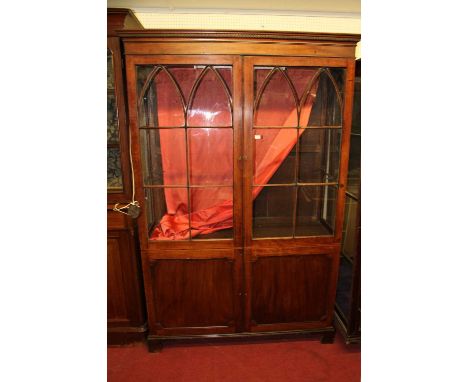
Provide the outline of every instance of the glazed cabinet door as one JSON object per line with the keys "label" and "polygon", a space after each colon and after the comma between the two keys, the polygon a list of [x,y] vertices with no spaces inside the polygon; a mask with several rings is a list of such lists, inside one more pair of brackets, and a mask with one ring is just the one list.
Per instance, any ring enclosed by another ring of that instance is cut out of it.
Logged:
{"label": "glazed cabinet door", "polygon": [[244,232],[246,287],[246,327],[253,331],[286,330],[327,327],[331,326],[338,265],[339,247],[343,221],[344,193],[348,156],[351,101],[348,94],[353,84],[353,61],[345,59],[290,57],[256,57],[244,57],[244,154],[246,159],[244,173]]}
{"label": "glazed cabinet door", "polygon": [[134,56],[126,57],[133,160],[135,170],[136,198],[142,207],[142,213],[138,220],[144,267],[145,287],[151,333],[158,335],[228,333],[238,331],[241,320],[242,258],[242,220],[241,115],[241,75],[240,56]]}

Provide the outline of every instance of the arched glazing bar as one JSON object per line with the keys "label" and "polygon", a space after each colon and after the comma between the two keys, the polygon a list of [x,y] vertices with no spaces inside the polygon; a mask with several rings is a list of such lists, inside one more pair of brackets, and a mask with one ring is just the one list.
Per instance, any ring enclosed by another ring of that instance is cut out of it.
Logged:
{"label": "arched glazing bar", "polygon": [[299,98],[295,88],[291,80],[284,69],[280,67],[274,67],[267,75],[264,80],[261,86],[254,102],[254,121],[255,121],[261,101],[264,95],[266,89],[269,84],[275,73],[279,73],[285,79],[292,94],[296,110],[297,125],[299,122]]}
{"label": "arched glazing bar", "polygon": [[145,115],[146,119],[146,126],[150,126],[149,125],[148,117],[150,104],[148,106],[146,97],[149,90],[156,78],[160,73],[164,73],[167,75],[174,87],[181,103],[184,119],[184,126],[186,126],[187,120],[187,103],[184,96],[182,91],[179,85],[170,71],[165,67],[167,66],[157,65],[153,69],[148,75],[140,92],[138,100],[138,107],[139,111]]}
{"label": "arched glazing bar", "polygon": [[[232,96],[227,85],[225,81],[219,72],[215,67],[211,65],[206,65],[197,78],[192,88],[187,102],[186,117],[186,126],[188,126],[188,114],[192,109],[195,100],[197,96],[197,92],[203,80],[208,74],[210,72],[214,73],[216,79],[217,78],[221,85],[227,98],[229,108],[230,118],[230,127],[233,123],[233,115]],[[200,125],[196,127],[201,127]]]}

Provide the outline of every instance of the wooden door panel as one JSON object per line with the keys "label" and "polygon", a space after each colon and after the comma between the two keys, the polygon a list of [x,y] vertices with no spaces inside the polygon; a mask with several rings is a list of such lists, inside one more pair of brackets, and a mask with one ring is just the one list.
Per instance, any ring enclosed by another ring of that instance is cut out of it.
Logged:
{"label": "wooden door panel", "polygon": [[331,325],[333,305],[333,297],[335,292],[338,252],[305,254],[303,250],[296,254],[292,250],[285,254],[263,252],[254,256],[246,263],[248,299],[246,300],[249,305],[246,310],[247,318],[246,326],[252,331],[289,330],[323,327]]}
{"label": "wooden door panel", "polygon": [[108,289],[107,298],[107,311],[108,319],[115,321],[124,322],[128,321],[128,317],[125,296],[126,296],[125,283],[123,277],[123,266],[121,262],[122,250],[121,252],[122,239],[111,237],[107,239],[107,291]]}
{"label": "wooden door panel", "polygon": [[233,258],[193,258],[191,259],[160,259],[151,261],[151,283],[155,322],[158,334],[192,333],[191,334],[205,333],[211,330],[215,332],[235,332],[240,309],[238,286],[239,271]]}
{"label": "wooden door panel", "polygon": [[294,322],[319,321],[326,317],[327,297],[331,267],[331,262],[326,255],[316,255],[312,256],[296,256],[260,258],[252,264],[252,319],[258,324],[264,324]]}

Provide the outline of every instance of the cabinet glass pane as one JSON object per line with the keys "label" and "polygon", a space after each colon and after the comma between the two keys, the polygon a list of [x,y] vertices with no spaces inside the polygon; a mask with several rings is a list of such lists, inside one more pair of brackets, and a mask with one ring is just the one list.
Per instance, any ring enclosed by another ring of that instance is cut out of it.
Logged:
{"label": "cabinet glass pane", "polygon": [[297,193],[297,207],[295,233],[295,237],[333,235],[334,229],[334,210],[336,207],[336,192],[332,191],[335,187],[325,186],[299,186]]}
{"label": "cabinet glass pane", "polygon": [[232,129],[220,128],[192,128],[187,130],[188,132],[190,167],[190,182],[191,186],[213,185],[233,185],[233,133]]}
{"label": "cabinet glass pane", "polygon": [[335,184],[331,186],[324,186],[323,199],[323,208],[321,218],[323,223],[328,225],[328,227],[333,234],[335,230],[335,223],[337,202],[338,188]]}
{"label": "cabinet glass pane", "polygon": [[327,183],[338,182],[340,157],[341,135],[341,129],[300,129],[299,148],[299,173],[298,175],[300,183]]}
{"label": "cabinet glass pane", "polygon": [[179,128],[173,129],[140,129],[140,148],[143,179],[144,185],[154,185],[187,186],[186,144],[185,129]]}
{"label": "cabinet glass pane", "polygon": [[233,202],[233,139],[232,116],[232,67],[211,65],[145,65],[137,67],[137,83],[140,129],[140,150],[145,192],[152,195],[146,201],[150,240],[196,240],[232,238]]}
{"label": "cabinet glass pane", "polygon": [[119,127],[117,106],[116,101],[113,59],[112,51],[108,47],[107,52],[107,147],[107,186],[108,192],[119,192],[123,190],[119,141]]}
{"label": "cabinet glass pane", "polygon": [[257,68],[255,71],[255,101],[254,126],[273,126],[296,127],[298,124],[298,113],[297,97],[294,89],[290,81],[283,68]]}
{"label": "cabinet glass pane", "polygon": [[140,80],[145,90],[141,95],[139,101],[142,109],[140,113],[143,118],[140,118],[140,127],[183,127],[185,124],[185,118],[184,101],[180,90],[171,73],[164,67],[159,66],[150,71],[145,67],[138,73],[140,76],[147,75],[147,78]]}
{"label": "cabinet glass pane", "polygon": [[269,184],[286,184],[295,182],[296,150],[295,146],[297,141],[298,129],[254,129],[254,178],[253,182],[257,185]]}
{"label": "cabinet glass pane", "polygon": [[[344,71],[343,69],[329,68],[321,68],[317,81],[317,86],[315,96],[315,100],[310,117],[308,121],[308,126],[341,126],[342,122],[342,118]],[[314,97],[314,94],[310,93],[306,103],[309,103],[309,97]]]}
{"label": "cabinet glass pane", "polygon": [[232,119],[230,94],[227,86],[223,78],[215,67],[206,67],[198,79],[197,87],[193,89],[192,99],[189,102],[187,121],[188,126],[199,127],[209,127],[232,126]]}
{"label": "cabinet glass pane", "polygon": [[[341,146],[342,103],[345,73],[344,69],[321,67],[266,67],[256,66],[254,70],[254,84],[253,153],[254,163],[253,176],[254,222],[253,237],[275,237],[276,232],[280,237],[334,235],[337,189],[339,173]],[[275,212],[275,208],[282,209],[287,218]],[[278,184],[285,187],[275,188]]]}
{"label": "cabinet glass pane", "polygon": [[316,67],[254,67],[254,127],[286,127],[339,126],[342,122],[342,111],[345,70],[336,68]]}
{"label": "cabinet glass pane", "polygon": [[145,188],[145,198],[146,210],[150,235],[150,240],[184,240],[189,239],[189,217],[188,188]]}
{"label": "cabinet glass pane", "polygon": [[192,236],[194,240],[218,239],[229,238],[233,238],[233,191],[232,187],[204,187],[202,188],[190,188],[190,207],[192,212],[190,216],[190,223]]}
{"label": "cabinet glass pane", "polygon": [[137,72],[139,115],[140,127],[181,127],[185,126],[198,127],[227,127],[232,126],[232,94],[231,90],[232,76],[232,67],[204,65],[152,65],[150,66],[137,66]]}
{"label": "cabinet glass pane", "polygon": [[295,187],[287,186],[268,186],[263,188],[259,194],[255,199],[253,205],[253,238],[279,237],[293,237],[293,226]]}

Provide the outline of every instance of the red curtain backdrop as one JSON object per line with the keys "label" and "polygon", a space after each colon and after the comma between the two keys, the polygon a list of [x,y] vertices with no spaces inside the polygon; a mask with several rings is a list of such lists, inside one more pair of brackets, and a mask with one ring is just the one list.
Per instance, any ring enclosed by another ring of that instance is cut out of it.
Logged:
{"label": "red curtain backdrop", "polygon": [[[185,134],[176,134],[170,129],[159,129],[164,185],[185,185],[187,180],[186,153],[189,152],[190,178],[191,186],[202,186],[210,188],[191,187],[189,196],[186,188],[165,188],[167,211],[151,235],[150,240],[180,240],[189,238],[189,230],[192,238],[233,227],[233,134],[231,128],[218,128],[206,126],[231,126],[231,115],[226,91],[213,71],[209,71],[202,80],[188,112],[188,127],[201,127],[187,129],[188,150],[186,150]],[[298,135],[296,129],[266,129],[255,131],[261,136],[255,142],[255,165],[254,184],[267,184],[296,143]],[[282,76],[278,71],[266,87],[259,104],[259,108],[256,118],[257,125],[266,126],[297,126],[296,108],[285,100]],[[158,122],[160,126],[174,126],[174,121],[179,120],[182,106],[173,101],[174,85],[162,76],[156,76]],[[306,124],[311,113],[317,87],[316,81],[302,110],[300,118],[302,126]],[[305,84],[316,72],[309,70],[305,71],[295,70],[290,76],[297,89],[299,84]],[[190,88],[198,73],[193,72],[192,76],[186,74],[177,78],[181,88]],[[253,187],[253,198],[257,197],[263,187]],[[190,228],[188,198],[190,199]],[[223,78],[228,79],[227,75],[223,72]],[[299,135],[305,130],[299,129]]]}

